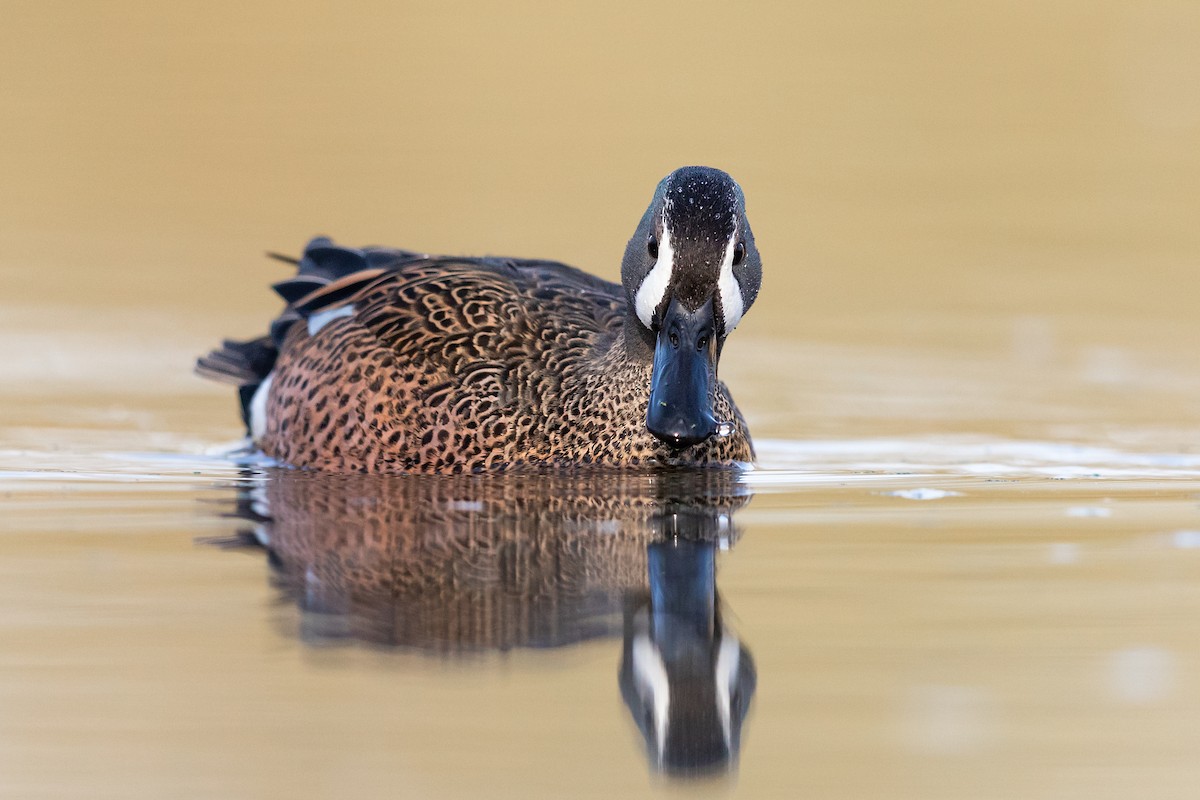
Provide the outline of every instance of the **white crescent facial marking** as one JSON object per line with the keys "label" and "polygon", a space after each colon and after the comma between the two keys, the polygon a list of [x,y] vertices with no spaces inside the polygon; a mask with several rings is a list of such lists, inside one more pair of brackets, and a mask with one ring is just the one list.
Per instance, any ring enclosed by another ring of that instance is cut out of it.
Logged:
{"label": "white crescent facial marking", "polygon": [[669,680],[663,659],[655,648],[648,635],[641,633],[634,638],[632,645],[632,666],[639,693],[644,703],[649,700],[655,728],[654,732],[660,758],[665,746],[670,698]]}
{"label": "white crescent facial marking", "polygon": [[728,334],[735,327],[742,317],[744,309],[742,295],[739,282],[733,273],[733,261],[736,245],[739,240],[738,231],[736,227],[728,243],[718,277],[718,288],[724,324],[724,334]]}
{"label": "white crescent facial marking", "polygon": [[634,306],[639,320],[648,328],[652,328],[654,313],[662,303],[670,285],[674,266],[674,253],[669,230],[666,224],[666,205],[664,205],[662,235],[659,244],[658,259],[636,292]]}

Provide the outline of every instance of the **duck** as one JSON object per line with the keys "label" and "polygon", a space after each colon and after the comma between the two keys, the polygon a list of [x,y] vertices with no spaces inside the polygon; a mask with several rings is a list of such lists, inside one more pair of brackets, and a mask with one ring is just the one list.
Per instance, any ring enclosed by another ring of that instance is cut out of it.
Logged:
{"label": "duck", "polygon": [[270,254],[297,267],[295,275],[272,286],[287,305],[262,337],[228,341],[196,362],[199,375],[236,385],[250,443],[277,464],[329,472],[454,474],[571,467],[732,467],[754,463],[754,448],[746,422],[717,371],[725,341],[756,300],[761,286],[761,258],[746,215],[744,193],[732,176],[716,168],[695,166],[676,169],[659,182],[626,247],[617,284],[559,262],[538,259],[442,256],[389,247],[345,247],[323,236],[310,241],[299,259]]}

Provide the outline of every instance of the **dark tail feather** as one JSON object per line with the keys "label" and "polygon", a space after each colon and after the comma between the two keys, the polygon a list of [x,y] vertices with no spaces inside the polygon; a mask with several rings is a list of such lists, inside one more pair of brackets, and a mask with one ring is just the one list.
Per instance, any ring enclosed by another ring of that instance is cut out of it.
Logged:
{"label": "dark tail feather", "polygon": [[231,340],[225,340],[221,348],[215,350],[197,360],[196,369],[197,373],[204,377],[226,383],[241,386],[261,383],[273,368],[278,352],[270,337],[265,336],[242,342]]}
{"label": "dark tail feather", "polygon": [[301,262],[299,258],[272,251],[267,251],[266,254],[269,258],[295,266],[299,266]]}
{"label": "dark tail feather", "polygon": [[269,250],[268,257],[296,267],[296,275],[275,284],[274,288],[289,306],[271,323],[269,335],[247,341],[226,340],[221,347],[198,359],[195,369],[202,377],[238,386],[244,421],[249,419],[248,409],[255,392],[273,369],[282,343],[292,326],[313,312],[344,299],[386,270],[406,261],[424,256],[410,251],[386,248],[357,249],[337,245],[327,237],[318,237],[309,241],[300,259]]}
{"label": "dark tail feather", "polygon": [[257,389],[274,367],[278,351],[270,336],[265,336],[256,339],[242,342],[226,340],[220,348],[197,360],[195,371],[203,377],[238,386],[243,420],[249,430],[249,405]]}

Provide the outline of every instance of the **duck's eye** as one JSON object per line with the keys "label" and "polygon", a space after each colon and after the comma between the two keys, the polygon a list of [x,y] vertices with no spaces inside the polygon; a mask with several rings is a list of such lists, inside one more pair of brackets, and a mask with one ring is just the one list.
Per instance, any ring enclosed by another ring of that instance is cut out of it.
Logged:
{"label": "duck's eye", "polygon": [[739,241],[735,246],[733,254],[732,265],[735,266],[739,265],[743,261],[745,254],[745,248],[744,243]]}
{"label": "duck's eye", "polygon": [[649,238],[647,245],[647,250],[651,258],[657,259],[659,254],[659,249],[657,237],[652,234]]}

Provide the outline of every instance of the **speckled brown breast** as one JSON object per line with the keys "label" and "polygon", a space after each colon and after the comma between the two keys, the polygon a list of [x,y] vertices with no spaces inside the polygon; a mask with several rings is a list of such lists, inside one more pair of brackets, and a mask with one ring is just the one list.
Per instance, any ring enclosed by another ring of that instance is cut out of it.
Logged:
{"label": "speckled brown breast", "polygon": [[622,288],[556,263],[417,258],[386,272],[329,308],[350,305],[354,311],[332,320],[310,336],[307,326],[298,320],[283,336],[266,402],[266,428],[258,443],[267,454],[290,465],[338,471],[450,473],[570,464],[633,465],[710,465],[752,461],[753,453],[746,425],[723,384],[717,384],[713,414],[734,424],[733,434],[675,451],[649,433],[645,425],[651,366],[630,359],[623,340],[627,303]]}

